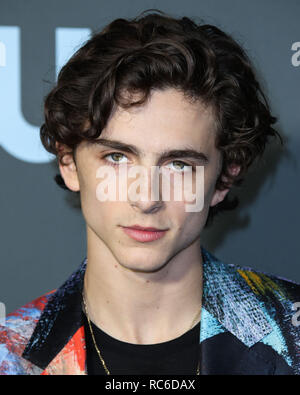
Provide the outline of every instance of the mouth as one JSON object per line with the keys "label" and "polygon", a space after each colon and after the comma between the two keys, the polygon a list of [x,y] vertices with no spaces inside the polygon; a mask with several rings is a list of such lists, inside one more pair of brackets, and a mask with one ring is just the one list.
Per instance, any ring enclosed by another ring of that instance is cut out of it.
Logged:
{"label": "mouth", "polygon": [[139,225],[131,225],[133,226],[129,226],[127,227],[125,226],[124,228],[140,230],[144,231],[155,232],[165,231],[169,229],[162,229],[151,227],[143,227]]}
{"label": "mouth", "polygon": [[138,225],[134,225],[131,227],[122,227],[124,232],[130,237],[135,240],[141,242],[149,242],[157,240],[162,238],[166,233],[168,229],[161,229],[150,227],[142,227]]}

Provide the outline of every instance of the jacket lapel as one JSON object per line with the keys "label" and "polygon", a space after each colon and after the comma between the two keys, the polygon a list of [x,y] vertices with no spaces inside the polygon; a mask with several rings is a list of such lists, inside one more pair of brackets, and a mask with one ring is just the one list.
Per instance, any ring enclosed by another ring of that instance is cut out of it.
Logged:
{"label": "jacket lapel", "polygon": [[22,355],[27,360],[42,369],[42,375],[57,374],[55,375],[86,374],[85,367],[85,342],[83,322],[83,312],[81,306],[82,298],[81,294],[83,286],[84,275],[86,267],[86,257],[77,271],[71,275],[69,279],[59,288],[55,292],[45,307],[29,340]]}
{"label": "jacket lapel", "polygon": [[203,248],[203,293],[200,338],[200,350],[201,374],[273,374],[275,370],[276,353],[268,346],[264,345],[261,341],[264,337],[270,334],[273,330],[262,308],[264,300],[259,300],[253,291],[234,265],[224,263]]}
{"label": "jacket lapel", "polygon": [[72,337],[69,341],[63,348],[49,364],[46,368],[41,374],[44,375],[86,375],[86,352],[84,331],[84,327],[82,325]]}
{"label": "jacket lapel", "polygon": [[224,263],[204,249],[203,270],[203,307],[215,317],[224,328],[238,338],[241,342],[250,347],[259,341],[265,336],[270,333],[272,329],[262,309],[259,301],[249,286],[239,273],[234,265]]}

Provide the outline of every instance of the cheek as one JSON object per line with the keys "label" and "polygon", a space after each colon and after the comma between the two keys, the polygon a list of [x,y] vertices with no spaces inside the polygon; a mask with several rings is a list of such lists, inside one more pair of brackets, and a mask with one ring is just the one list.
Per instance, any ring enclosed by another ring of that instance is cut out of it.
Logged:
{"label": "cheek", "polygon": [[[192,240],[199,237],[205,225],[210,207],[210,203],[214,194],[216,177],[215,179],[215,174],[212,174],[212,168],[204,168],[202,183],[199,187],[196,185],[193,191],[194,195],[198,191],[197,193],[199,205],[196,204],[196,198],[183,201],[184,202],[173,202],[171,206],[170,214],[175,223],[176,220],[179,231],[182,232],[181,237],[182,240]],[[186,207],[192,205],[194,212],[188,212]]]}
{"label": "cheek", "polygon": [[82,210],[84,218],[88,226],[101,238],[106,239],[110,238],[114,233],[112,233],[118,226],[124,224],[125,219],[124,216],[124,208],[122,208],[122,203],[114,202],[99,202],[96,197],[92,200],[89,196],[88,198],[83,204]]}
{"label": "cheek", "polygon": [[81,207],[83,215],[88,223],[95,222],[94,219],[99,222],[99,217],[103,216],[106,211],[106,207],[109,202],[101,202],[97,197],[97,189],[99,182],[94,175],[94,177],[89,174],[84,175],[79,175],[80,187],[80,193]]}
{"label": "cheek", "polygon": [[207,170],[203,168],[193,179],[193,184],[187,182],[186,186],[183,187],[183,201],[180,206],[179,211],[183,213],[183,217],[187,214],[194,213],[199,219],[205,217],[207,215],[210,205],[215,189],[215,176],[211,174],[211,168]]}
{"label": "cheek", "polygon": [[199,236],[205,224],[208,213],[209,205],[205,204],[203,209],[198,212],[187,212],[185,209],[185,203],[182,202],[178,203],[172,203],[169,213],[170,218],[172,218],[172,222],[181,234],[180,239],[193,239]]}
{"label": "cheek", "polygon": [[214,166],[216,167],[211,167],[206,171],[205,176],[204,198],[204,211],[208,213],[216,188],[216,184],[218,176],[218,166]]}

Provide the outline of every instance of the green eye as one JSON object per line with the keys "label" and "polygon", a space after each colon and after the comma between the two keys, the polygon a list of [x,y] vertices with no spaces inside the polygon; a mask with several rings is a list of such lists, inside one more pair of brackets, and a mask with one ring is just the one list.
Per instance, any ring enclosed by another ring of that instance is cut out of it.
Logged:
{"label": "green eye", "polygon": [[[119,154],[119,159],[121,155],[122,158],[123,155],[119,153],[115,153],[111,154],[112,158],[114,155],[116,160],[116,156],[117,158]],[[116,161],[119,162],[119,160]]]}
{"label": "green eye", "polygon": [[[113,157],[121,158],[126,156],[125,155],[121,153],[117,152],[113,152],[113,153],[108,154],[104,156],[105,161],[109,163],[110,165],[114,166],[118,166],[119,163],[124,163],[119,160],[115,160],[117,159]],[[105,158],[111,157],[114,160],[109,160]]]}
{"label": "green eye", "polygon": [[[183,162],[175,161],[172,163],[177,163],[177,166],[179,163],[179,167],[181,165],[182,166],[186,166]],[[180,168],[183,169],[183,167]]]}
{"label": "green eye", "polygon": [[192,166],[184,162],[180,161],[174,161],[170,163],[173,164],[178,164],[173,168],[177,171],[182,171],[183,169],[183,172],[188,172],[192,170]]}

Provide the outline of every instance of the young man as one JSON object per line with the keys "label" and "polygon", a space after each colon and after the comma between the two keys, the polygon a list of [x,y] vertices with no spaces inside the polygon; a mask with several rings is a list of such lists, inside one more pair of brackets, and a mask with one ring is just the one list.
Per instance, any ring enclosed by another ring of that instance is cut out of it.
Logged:
{"label": "young man", "polygon": [[[293,282],[222,262],[201,245],[201,233],[217,212],[235,207],[227,197],[231,186],[240,184],[248,168],[263,151],[270,137],[280,137],[272,126],[275,122],[246,54],[234,40],[214,26],[199,25],[187,18],[178,19],[153,13],[130,20],[118,19],[93,36],[81,47],[61,70],[57,83],[45,100],[45,122],[41,129],[41,139],[46,149],[57,155],[60,173],[55,179],[59,185],[79,194],[87,232],[87,255],[78,269],[60,288],[46,294],[9,315],[1,331],[0,374],[134,374],[300,374],[300,336],[295,307],[300,300],[300,286]],[[187,210],[187,198],[175,200],[171,193],[185,189],[180,183],[189,173],[194,198],[201,194],[200,209]],[[136,180],[127,176],[132,169],[143,169],[138,200],[129,191]],[[155,179],[151,169],[160,169],[158,180],[158,199],[153,199],[151,193],[155,189],[149,180]],[[162,191],[166,174],[170,179],[171,199],[164,199]],[[114,183],[118,186],[115,199],[101,199]],[[105,184],[102,169],[111,169],[109,182]]]}

